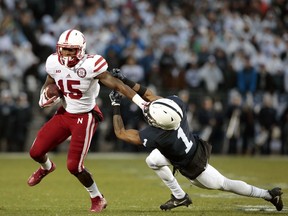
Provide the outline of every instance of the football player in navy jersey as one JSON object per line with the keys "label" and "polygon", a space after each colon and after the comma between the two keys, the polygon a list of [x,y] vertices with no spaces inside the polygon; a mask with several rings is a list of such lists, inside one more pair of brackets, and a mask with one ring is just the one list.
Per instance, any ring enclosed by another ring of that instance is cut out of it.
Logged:
{"label": "football player in navy jersey", "polygon": [[114,131],[117,137],[126,142],[137,145],[143,145],[152,151],[146,159],[147,165],[154,170],[171,192],[171,199],[159,207],[163,210],[170,210],[176,207],[183,206],[189,206],[192,202],[191,198],[181,187],[174,176],[169,166],[173,166],[173,171],[178,170],[181,174],[189,179],[192,184],[202,188],[219,190],[232,192],[236,194],[249,197],[262,198],[272,203],[279,212],[283,209],[282,194],[281,188],[277,187],[270,190],[263,189],[250,185],[243,181],[228,179],[212,166],[208,162],[211,152],[211,145],[192,133],[188,125],[187,116],[186,105],[179,97],[174,95],[164,98],[156,95],[150,90],[126,78],[119,69],[112,69],[112,75],[120,79],[134,90],[148,102],[144,107],[143,112],[144,117],[148,124],[147,127],[141,130],[129,129],[125,129],[120,112],[121,95],[117,91],[112,91],[109,95],[113,109],[113,121]]}

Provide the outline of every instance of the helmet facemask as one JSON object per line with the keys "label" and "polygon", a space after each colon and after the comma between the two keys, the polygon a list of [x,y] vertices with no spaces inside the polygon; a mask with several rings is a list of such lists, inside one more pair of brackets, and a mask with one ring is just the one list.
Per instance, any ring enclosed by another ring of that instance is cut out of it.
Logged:
{"label": "helmet facemask", "polygon": [[150,125],[155,127],[159,127],[158,126],[156,123],[155,119],[150,115],[149,110],[149,106],[151,105],[151,101],[150,103],[145,104],[143,111],[145,121]]}
{"label": "helmet facemask", "polygon": [[[84,36],[80,31],[74,30],[68,30],[64,32],[63,32],[59,38],[56,48],[58,56],[59,56],[59,62],[67,67],[72,67],[74,66],[84,57],[85,53],[86,45],[86,41]],[[63,54],[65,49],[69,50],[68,55]],[[71,51],[73,51],[74,49],[74,53],[72,55]]]}
{"label": "helmet facemask", "polygon": [[[72,67],[76,65],[80,60],[79,55],[80,49],[78,48],[74,48],[66,47],[61,45],[57,45],[57,53],[59,57],[60,63],[66,66],[67,67]],[[63,49],[72,49],[76,52],[72,55],[66,56],[63,54]]]}

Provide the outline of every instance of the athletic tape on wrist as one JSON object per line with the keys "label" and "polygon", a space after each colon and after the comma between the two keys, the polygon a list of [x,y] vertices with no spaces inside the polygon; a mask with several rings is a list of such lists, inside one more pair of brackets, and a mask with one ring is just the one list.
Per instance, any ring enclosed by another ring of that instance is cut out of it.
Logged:
{"label": "athletic tape on wrist", "polygon": [[138,94],[135,94],[132,99],[132,100],[137,106],[138,104],[138,108],[139,106],[143,111],[144,107],[144,106],[147,102],[141,98]]}

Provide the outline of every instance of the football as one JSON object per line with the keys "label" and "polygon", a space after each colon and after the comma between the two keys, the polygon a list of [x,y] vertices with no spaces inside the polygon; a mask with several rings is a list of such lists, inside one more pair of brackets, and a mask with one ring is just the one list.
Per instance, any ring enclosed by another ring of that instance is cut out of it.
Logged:
{"label": "football", "polygon": [[50,98],[54,97],[52,96],[61,97],[61,91],[56,84],[50,84],[45,88],[46,92],[46,96],[49,98]]}

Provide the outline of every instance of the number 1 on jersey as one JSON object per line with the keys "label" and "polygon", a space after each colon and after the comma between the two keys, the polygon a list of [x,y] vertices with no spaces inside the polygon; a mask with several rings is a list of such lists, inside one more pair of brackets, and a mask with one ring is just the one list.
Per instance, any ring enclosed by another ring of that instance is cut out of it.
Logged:
{"label": "number 1 on jersey", "polygon": [[189,141],[182,128],[180,127],[177,131],[177,138],[181,138],[181,139],[184,143],[186,147],[185,151],[187,154],[192,147],[193,145],[193,142],[191,140]]}

